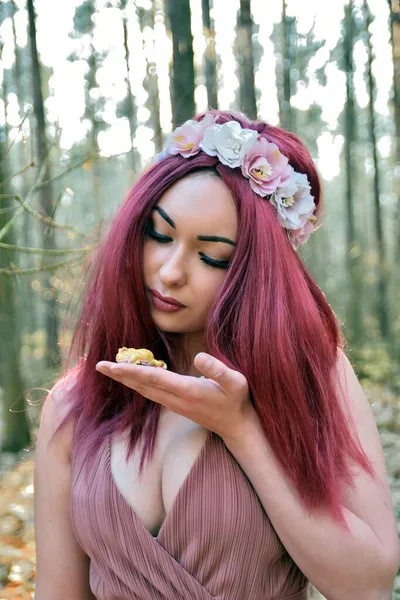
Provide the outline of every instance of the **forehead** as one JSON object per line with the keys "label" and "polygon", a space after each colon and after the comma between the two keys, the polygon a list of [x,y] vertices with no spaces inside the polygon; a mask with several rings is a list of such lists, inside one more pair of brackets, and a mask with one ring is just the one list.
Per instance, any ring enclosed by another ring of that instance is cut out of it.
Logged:
{"label": "forehead", "polygon": [[158,203],[175,222],[177,229],[183,226],[192,227],[200,233],[209,233],[215,229],[223,230],[228,235],[235,236],[237,231],[237,214],[235,202],[228,188],[218,176],[197,173],[185,177],[173,184],[161,197]]}

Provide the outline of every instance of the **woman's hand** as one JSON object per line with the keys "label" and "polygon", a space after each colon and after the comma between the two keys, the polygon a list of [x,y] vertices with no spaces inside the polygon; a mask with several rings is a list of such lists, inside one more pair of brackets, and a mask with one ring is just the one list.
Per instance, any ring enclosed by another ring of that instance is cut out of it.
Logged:
{"label": "woman's hand", "polygon": [[245,376],[240,373],[229,368],[219,360],[205,353],[200,353],[195,356],[194,365],[207,379],[181,375],[164,369],[123,363],[116,363],[105,361],[98,362],[96,367],[98,371],[135,390],[146,398],[163,405],[168,409],[197,423],[206,429],[213,431],[225,440],[233,440],[243,434],[247,425],[257,416],[250,400],[249,388]]}

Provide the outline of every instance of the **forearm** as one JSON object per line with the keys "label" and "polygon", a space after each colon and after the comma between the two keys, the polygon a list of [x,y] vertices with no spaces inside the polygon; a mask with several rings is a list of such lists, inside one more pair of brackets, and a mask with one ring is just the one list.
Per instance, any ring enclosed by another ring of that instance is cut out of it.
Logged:
{"label": "forearm", "polygon": [[253,486],[276,532],[286,549],[305,576],[330,600],[391,600],[392,583],[384,558],[385,554],[381,543],[369,526],[350,511],[343,508],[350,534],[325,510],[318,510],[310,516],[304,509],[296,490],[276,459],[266,439],[257,418],[248,428],[246,434],[235,441],[224,439],[226,445],[246,474]]}

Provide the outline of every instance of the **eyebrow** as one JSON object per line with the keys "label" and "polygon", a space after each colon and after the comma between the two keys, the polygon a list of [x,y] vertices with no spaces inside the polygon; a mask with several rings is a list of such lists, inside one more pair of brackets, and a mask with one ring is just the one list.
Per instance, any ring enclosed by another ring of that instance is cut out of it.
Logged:
{"label": "eyebrow", "polygon": [[[236,243],[228,238],[219,236],[197,236],[197,239],[200,241],[223,242],[231,245],[236,247]],[[170,226],[176,229],[175,223],[169,215],[160,207],[157,205],[151,210],[156,210],[160,214],[162,218],[170,224]]]}

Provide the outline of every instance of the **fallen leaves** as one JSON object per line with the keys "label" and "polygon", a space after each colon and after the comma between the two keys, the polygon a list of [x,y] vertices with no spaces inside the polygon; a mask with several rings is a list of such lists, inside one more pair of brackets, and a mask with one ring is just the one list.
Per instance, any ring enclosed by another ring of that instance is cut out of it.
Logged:
{"label": "fallen leaves", "polygon": [[36,565],[34,533],[33,496],[33,457],[23,459],[13,470],[5,474],[1,481],[0,490],[0,600],[32,600],[34,596],[34,585]]}

